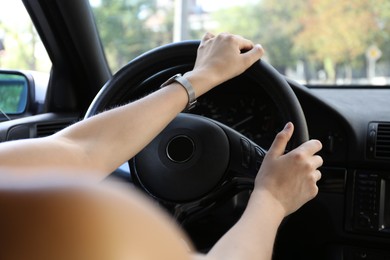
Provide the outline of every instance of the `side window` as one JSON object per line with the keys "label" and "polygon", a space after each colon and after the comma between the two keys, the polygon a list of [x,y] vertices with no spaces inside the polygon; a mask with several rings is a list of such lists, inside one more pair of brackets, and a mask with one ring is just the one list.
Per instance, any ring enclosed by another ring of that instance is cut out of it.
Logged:
{"label": "side window", "polygon": [[[12,1],[4,0],[0,0],[0,100],[0,121],[9,120],[23,116],[26,111],[27,99],[27,95],[33,100],[29,100],[37,106],[41,107],[44,103],[51,68],[52,64],[44,47],[21,0]],[[22,75],[29,74],[34,80],[29,82],[27,77]]]}
{"label": "side window", "polygon": [[28,70],[48,73],[51,68],[51,63],[46,51],[22,2],[23,1],[14,1],[0,0],[0,68],[3,69]]}

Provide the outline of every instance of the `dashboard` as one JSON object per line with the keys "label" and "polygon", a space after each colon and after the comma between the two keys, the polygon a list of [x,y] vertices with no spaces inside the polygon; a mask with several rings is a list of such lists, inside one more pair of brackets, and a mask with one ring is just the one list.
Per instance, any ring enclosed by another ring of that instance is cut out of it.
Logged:
{"label": "dashboard", "polygon": [[207,117],[220,122],[231,127],[256,143],[265,149],[269,148],[275,136],[283,127],[286,122],[282,117],[278,108],[268,94],[260,87],[251,81],[245,78],[238,77],[219,86],[210,91],[198,99],[198,103],[191,113]]}
{"label": "dashboard", "polygon": [[[390,89],[379,87],[316,87],[308,88],[288,79],[300,102],[306,117],[310,138],[319,139],[324,146],[320,154],[324,160],[324,165],[321,169],[323,178],[318,184],[320,192],[316,199],[309,203],[296,213],[289,217],[279,233],[277,248],[286,251],[274,259],[306,259],[302,256],[293,253],[306,251],[309,256],[318,258],[318,253],[339,252],[344,258],[365,256],[380,259],[390,257],[387,247],[390,241],[390,93]],[[216,88],[200,99],[198,107],[190,112],[211,118],[230,126],[266,149],[270,146],[276,133],[281,129],[286,120],[282,117],[277,105],[261,87],[247,80],[235,79]],[[307,250],[309,244],[314,251]]]}

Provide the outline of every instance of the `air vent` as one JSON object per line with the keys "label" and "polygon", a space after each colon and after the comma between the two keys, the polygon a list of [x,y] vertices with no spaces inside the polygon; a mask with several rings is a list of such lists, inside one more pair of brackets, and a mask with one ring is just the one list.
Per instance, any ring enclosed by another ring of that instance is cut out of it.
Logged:
{"label": "air vent", "polygon": [[377,129],[376,148],[375,154],[376,158],[385,158],[390,159],[390,123],[378,123]]}
{"label": "air vent", "polygon": [[37,136],[35,137],[43,137],[51,135],[63,129],[71,124],[73,122],[66,121],[64,122],[59,122],[45,123],[37,124],[36,128],[37,132]]}
{"label": "air vent", "polygon": [[374,159],[380,159],[384,160],[386,159],[390,159],[390,123],[370,123],[368,131],[368,145],[367,149],[368,157]]}

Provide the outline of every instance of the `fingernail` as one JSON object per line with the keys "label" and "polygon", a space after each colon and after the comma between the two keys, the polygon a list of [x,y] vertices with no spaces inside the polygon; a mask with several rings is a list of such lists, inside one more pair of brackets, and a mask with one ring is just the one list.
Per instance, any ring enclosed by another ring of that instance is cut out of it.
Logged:
{"label": "fingernail", "polygon": [[291,127],[291,123],[289,122],[285,125],[284,130],[289,130]]}

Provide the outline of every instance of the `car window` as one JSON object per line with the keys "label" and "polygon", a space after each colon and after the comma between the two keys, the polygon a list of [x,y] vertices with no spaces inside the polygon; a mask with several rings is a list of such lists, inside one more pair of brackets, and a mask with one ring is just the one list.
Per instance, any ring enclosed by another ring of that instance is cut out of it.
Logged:
{"label": "car window", "polygon": [[16,71],[15,77],[20,77],[18,71],[28,74],[34,79],[34,93],[31,94],[35,98],[34,102],[37,107],[43,106],[46,95],[50,72],[52,65],[44,46],[21,0],[14,1],[0,0],[0,37],[0,70],[5,70],[9,72],[0,73],[0,86],[1,90],[0,99],[0,121],[6,119],[10,120],[9,114],[15,116],[12,118],[17,118],[19,114],[23,114],[22,104],[26,104],[26,101],[21,103],[24,91],[20,92],[20,86],[9,86],[12,76],[7,74]]}
{"label": "car window", "polygon": [[48,73],[51,68],[51,62],[43,45],[21,0],[14,1],[0,0],[0,5],[4,8],[0,8],[0,68],[7,69],[28,70]]}
{"label": "car window", "polygon": [[226,31],[239,34],[263,45],[267,52],[265,58],[282,73],[304,84],[317,85],[365,85],[369,84],[380,85],[390,84],[390,2],[386,0],[358,0],[354,1],[342,0],[291,1],[287,0],[276,1],[272,0],[246,0],[236,1],[184,0],[180,1],[166,0],[140,0],[136,1],[120,0],[90,0],[95,14],[100,33],[111,68],[114,72],[134,57],[151,48],[174,41],[200,38],[206,31],[217,33]]}

